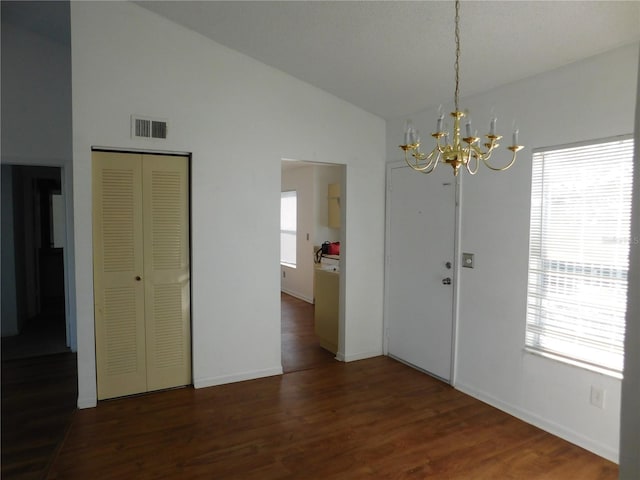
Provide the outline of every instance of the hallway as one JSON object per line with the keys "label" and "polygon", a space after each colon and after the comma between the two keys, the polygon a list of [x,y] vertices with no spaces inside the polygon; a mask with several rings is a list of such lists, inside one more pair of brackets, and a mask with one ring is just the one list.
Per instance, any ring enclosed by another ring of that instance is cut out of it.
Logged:
{"label": "hallway", "polygon": [[286,294],[281,293],[281,326],[282,358],[283,373],[287,373],[315,368],[336,362],[334,355],[321,347],[314,331],[314,305]]}

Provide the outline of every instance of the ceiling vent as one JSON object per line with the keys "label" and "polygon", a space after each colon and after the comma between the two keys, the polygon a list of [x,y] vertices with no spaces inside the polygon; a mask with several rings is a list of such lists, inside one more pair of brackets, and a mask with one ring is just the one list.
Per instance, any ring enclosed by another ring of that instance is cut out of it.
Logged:
{"label": "ceiling vent", "polygon": [[154,118],[137,115],[131,115],[131,134],[132,138],[148,138],[167,139],[168,123],[165,119]]}

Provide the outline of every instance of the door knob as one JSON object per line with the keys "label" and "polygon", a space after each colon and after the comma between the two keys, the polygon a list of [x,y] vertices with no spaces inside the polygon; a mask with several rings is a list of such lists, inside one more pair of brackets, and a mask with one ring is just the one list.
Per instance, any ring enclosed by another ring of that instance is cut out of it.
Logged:
{"label": "door knob", "polygon": [[450,285],[452,280],[450,279],[452,278],[448,277],[442,280],[442,284],[445,285]]}
{"label": "door knob", "polygon": [[451,269],[452,267],[452,263],[448,261],[448,262],[445,263],[445,267],[448,269]]}
{"label": "door knob", "polygon": [[136,276],[135,279],[136,281],[140,281],[141,279],[141,277],[140,276]]}

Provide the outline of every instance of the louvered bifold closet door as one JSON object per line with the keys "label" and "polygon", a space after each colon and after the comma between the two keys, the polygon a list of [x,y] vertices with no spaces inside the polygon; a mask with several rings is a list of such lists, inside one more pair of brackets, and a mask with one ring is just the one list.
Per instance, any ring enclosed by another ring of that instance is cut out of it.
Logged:
{"label": "louvered bifold closet door", "polygon": [[105,152],[93,152],[93,231],[94,287],[98,399],[103,399],[147,391],[143,283],[139,278],[143,272],[142,189],[141,190],[142,166],[139,155]]}
{"label": "louvered bifold closet door", "polygon": [[190,333],[189,223],[188,192],[188,161],[187,157],[143,155],[144,235],[145,240],[144,259],[147,379],[148,389],[153,390],[191,384]]}

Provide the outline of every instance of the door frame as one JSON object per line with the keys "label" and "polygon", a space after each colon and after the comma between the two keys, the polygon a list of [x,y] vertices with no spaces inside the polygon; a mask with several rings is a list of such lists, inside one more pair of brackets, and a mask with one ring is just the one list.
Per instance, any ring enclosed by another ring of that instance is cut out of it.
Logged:
{"label": "door frame", "polygon": [[[280,191],[282,191],[282,181],[283,163],[288,162],[292,162],[301,164],[305,166],[330,167],[338,167],[342,169],[341,175],[340,212],[340,240],[341,245],[339,287],[338,349],[335,355],[335,359],[342,362],[346,362],[345,349],[346,327],[345,308],[346,290],[345,269],[348,248],[346,244],[346,224],[347,185],[348,167],[347,163],[335,163],[311,160],[295,159],[291,157],[284,156],[280,158]],[[282,265],[278,257],[279,270],[282,270]],[[311,273],[315,283],[315,269]],[[307,252],[306,254],[310,259],[313,252]],[[282,324],[281,313],[280,311],[280,325]],[[305,301],[309,301],[300,297],[295,297]],[[281,343],[280,349],[281,355],[283,347]],[[314,230],[313,235],[317,234]]]}
{"label": "door frame", "polygon": [[[453,272],[452,329],[451,362],[449,385],[456,386],[456,374],[458,338],[459,304],[461,285],[461,242],[461,225],[462,179],[460,175],[454,177],[452,172],[455,189],[454,244],[452,255],[453,261]],[[410,168],[404,160],[389,162],[386,165],[385,192],[385,256],[384,260],[383,337],[383,354],[389,356],[389,306],[390,284],[389,276],[391,235],[390,222],[391,200],[390,195],[392,173],[393,169]],[[438,168],[448,168],[448,166],[442,165]],[[414,174],[421,175],[420,171]]]}
{"label": "door frame", "polygon": [[73,237],[73,187],[71,179],[71,169],[69,165],[55,159],[51,162],[42,161],[28,162],[18,158],[8,158],[6,162],[1,164],[13,167],[30,168],[34,169],[43,168],[55,168],[59,170],[60,182],[60,187],[64,200],[65,228],[63,242],[63,279],[65,314],[65,342],[72,352],[77,352],[77,344],[75,302],[75,281],[73,277],[73,266],[75,254],[70,241]]}

